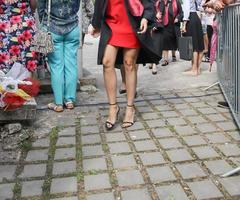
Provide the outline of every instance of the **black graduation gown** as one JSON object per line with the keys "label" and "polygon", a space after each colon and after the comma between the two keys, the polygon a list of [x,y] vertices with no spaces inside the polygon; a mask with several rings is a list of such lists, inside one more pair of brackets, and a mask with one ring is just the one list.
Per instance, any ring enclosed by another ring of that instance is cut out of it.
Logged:
{"label": "black graduation gown", "polygon": [[[150,33],[150,29],[144,34],[136,34],[139,30],[141,19],[141,17],[135,17],[131,15],[129,8],[128,0],[124,0],[125,2],[127,12],[129,20],[133,29],[137,36],[141,45],[141,47],[137,61],[137,63],[153,63],[160,59],[160,56],[154,46],[153,38],[152,38]],[[105,21],[108,2],[108,0],[95,0],[93,20],[92,19],[92,24],[94,28],[100,29],[101,33],[99,45],[98,55],[98,59],[97,63],[102,65],[102,62],[106,46],[111,36],[111,30],[110,28]],[[144,13],[142,17],[146,18],[149,22],[150,23],[155,20],[154,19],[154,0],[141,0],[143,4],[144,8]],[[123,60],[122,51],[120,50],[117,55],[116,64],[122,64]]]}

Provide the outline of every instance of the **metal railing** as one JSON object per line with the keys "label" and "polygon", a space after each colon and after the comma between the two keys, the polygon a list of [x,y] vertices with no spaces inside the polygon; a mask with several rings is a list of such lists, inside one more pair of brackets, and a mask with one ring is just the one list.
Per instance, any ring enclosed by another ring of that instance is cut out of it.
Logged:
{"label": "metal railing", "polygon": [[219,25],[219,33],[217,57],[217,61],[219,82],[223,92],[227,101],[230,106],[232,113],[239,127],[240,127],[240,67],[240,3],[238,3],[227,6],[222,13],[218,15]]}

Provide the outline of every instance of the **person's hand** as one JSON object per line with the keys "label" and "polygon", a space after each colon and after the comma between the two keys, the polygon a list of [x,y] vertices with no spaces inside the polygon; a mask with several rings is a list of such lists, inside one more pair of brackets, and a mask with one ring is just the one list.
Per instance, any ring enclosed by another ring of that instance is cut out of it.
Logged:
{"label": "person's hand", "polygon": [[182,33],[186,33],[187,32],[186,28],[186,24],[187,22],[185,20],[181,29],[181,30]]}
{"label": "person's hand", "polygon": [[88,33],[95,38],[99,37],[100,35],[100,30],[95,28],[91,25],[88,27]]}
{"label": "person's hand", "polygon": [[224,9],[225,5],[222,0],[217,0],[213,6],[214,9],[219,12],[220,11]]}
{"label": "person's hand", "polygon": [[156,17],[159,21],[162,17],[162,13],[161,12],[157,12]]}
{"label": "person's hand", "polygon": [[175,18],[174,23],[178,23],[179,22],[178,18]]}
{"label": "person's hand", "polygon": [[139,31],[140,30],[138,33],[139,34],[143,34],[147,31],[148,25],[148,20],[144,18],[142,18],[140,25]]}

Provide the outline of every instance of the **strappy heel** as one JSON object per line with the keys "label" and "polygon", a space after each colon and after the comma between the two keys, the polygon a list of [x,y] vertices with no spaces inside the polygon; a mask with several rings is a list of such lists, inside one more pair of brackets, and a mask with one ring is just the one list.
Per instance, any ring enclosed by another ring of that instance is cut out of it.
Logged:
{"label": "strappy heel", "polygon": [[[116,119],[114,123],[113,123],[108,120],[105,122],[105,127],[107,131],[108,131],[112,130],[115,126],[116,124],[116,120],[117,122],[120,110],[120,108],[121,107],[117,106],[118,110],[116,114]],[[108,104],[111,106],[114,106],[118,104],[116,103],[112,104]]]}
{"label": "strappy heel", "polygon": [[[128,128],[134,125],[135,121],[134,123],[134,117],[133,117],[133,121],[124,121],[122,124],[122,128]],[[131,108],[134,109],[134,105],[127,105],[127,108]],[[135,110],[133,110],[133,116],[135,115]]]}

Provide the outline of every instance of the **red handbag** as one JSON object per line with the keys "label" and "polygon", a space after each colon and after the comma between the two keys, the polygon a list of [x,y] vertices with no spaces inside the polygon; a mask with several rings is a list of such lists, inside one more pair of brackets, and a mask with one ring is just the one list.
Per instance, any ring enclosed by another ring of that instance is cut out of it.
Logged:
{"label": "red handbag", "polygon": [[136,17],[140,17],[142,16],[144,11],[144,7],[141,2],[140,0],[128,0],[129,4],[130,11],[132,15]]}

